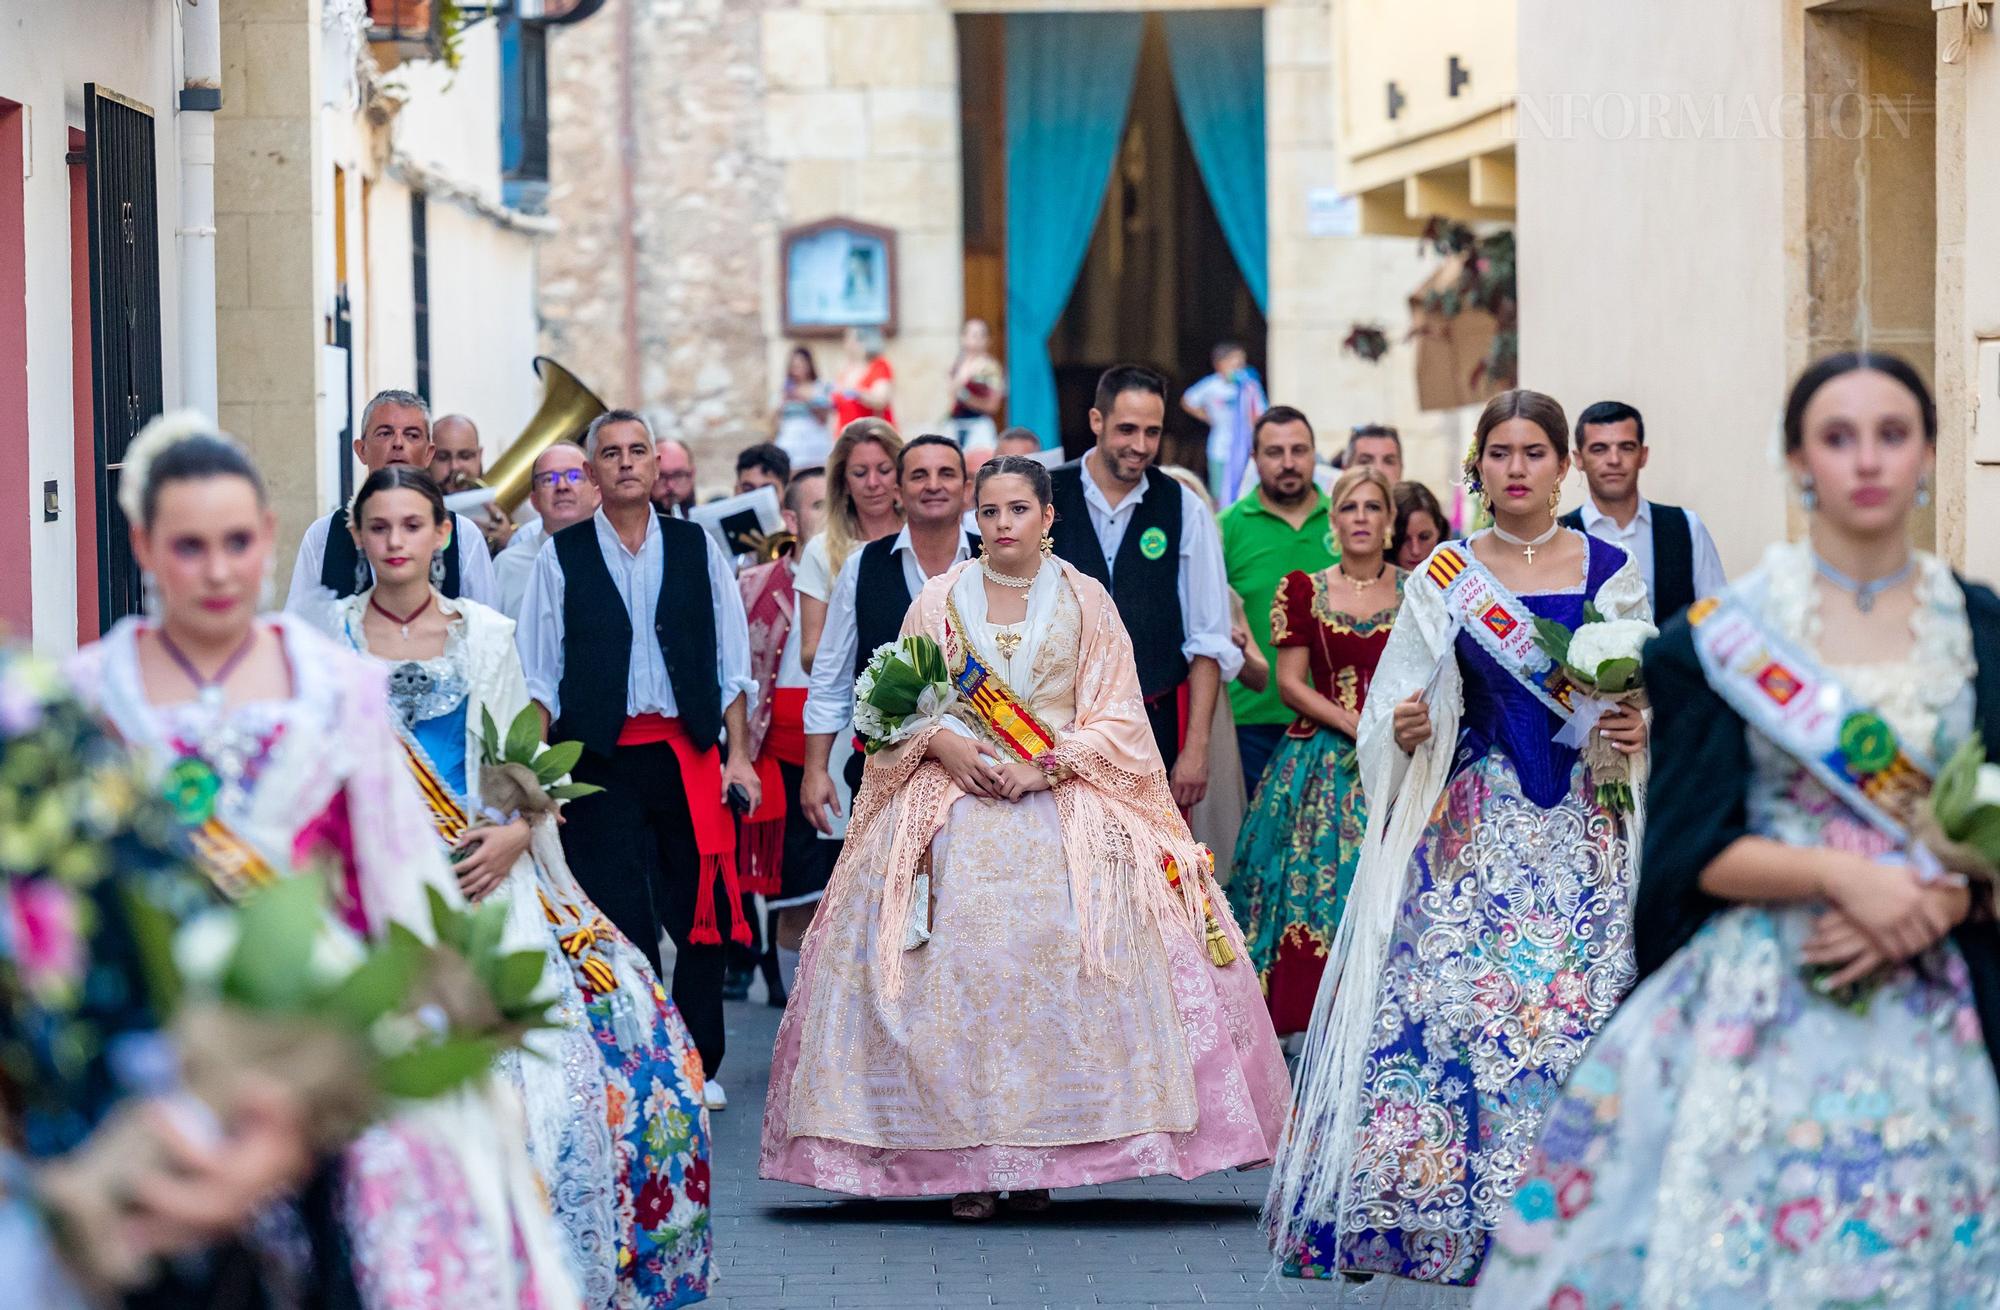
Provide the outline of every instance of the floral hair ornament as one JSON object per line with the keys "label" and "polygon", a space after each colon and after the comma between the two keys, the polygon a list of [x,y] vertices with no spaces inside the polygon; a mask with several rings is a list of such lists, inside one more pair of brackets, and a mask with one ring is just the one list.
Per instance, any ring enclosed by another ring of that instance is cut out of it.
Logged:
{"label": "floral hair ornament", "polygon": [[218,431],[213,421],[196,410],[184,409],[161,414],[146,425],[128,447],[122,465],[118,502],[128,521],[135,524],[141,524],[152,463],[173,446],[198,437],[207,437],[236,447],[234,439]]}
{"label": "floral hair ornament", "polygon": [[1475,431],[1462,460],[1462,482],[1468,493],[1479,497],[1484,495],[1483,483],[1478,473],[1478,462],[1481,452],[1480,436]]}

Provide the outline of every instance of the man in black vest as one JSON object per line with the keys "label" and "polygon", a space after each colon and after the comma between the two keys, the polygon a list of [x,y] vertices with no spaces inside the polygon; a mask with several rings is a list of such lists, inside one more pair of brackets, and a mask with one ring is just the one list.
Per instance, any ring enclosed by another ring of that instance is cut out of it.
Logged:
{"label": "man in black vest", "polygon": [[1583,506],[1562,517],[1563,524],[1624,548],[1635,560],[1652,596],[1655,622],[1663,624],[1697,599],[1720,592],[1727,584],[1716,547],[1705,526],[1693,510],[1647,501],[1639,493],[1639,474],[1649,461],[1642,415],[1634,407],[1616,400],[1593,403],[1579,415],[1575,427],[1576,461],[1588,483],[1589,495]]}
{"label": "man in black vest", "polygon": [[1101,377],[1089,419],[1097,444],[1080,459],[1052,470],[1055,553],[1107,586],[1133,642],[1141,690],[1177,805],[1190,808],[1206,795],[1208,746],[1218,688],[1239,671],[1244,656],[1232,641],[1226,572],[1216,523],[1199,497],[1154,466],[1164,432],[1167,381],[1151,369],[1123,364]]}
{"label": "man in black vest", "polygon": [[[310,524],[301,539],[285,607],[298,613],[311,610],[322,586],[342,598],[371,587],[373,579],[348,527],[345,505]],[[378,393],[365,408],[353,449],[369,474],[392,464],[429,469],[432,459],[431,420],[427,404],[420,396],[408,391],[388,390]],[[454,514],[452,542],[433,560],[432,581],[446,597],[471,599],[496,608],[500,599],[488,550],[478,525],[463,514]]]}
{"label": "man in black vest", "polygon": [[[851,725],[854,681],[878,646],[898,638],[906,613],[926,581],[977,553],[977,541],[962,529],[965,477],[963,453],[951,439],[929,433],[907,443],[897,455],[898,482],[907,524],[897,535],[881,537],[849,555],[834,583],[820,642],[810,672],[810,689],[804,713],[806,757],[800,792],[802,810],[820,832],[830,833],[840,806],[829,766],[833,741]],[[850,761],[847,779],[851,791],[859,791],[862,756],[858,751]]]}
{"label": "man in black vest", "polygon": [[[660,967],[659,938],[663,925],[676,946],[671,992],[712,1079],[723,1056],[723,933],[747,943],[736,873],[734,824],[725,801],[733,787],[744,812],[757,807],[761,788],[749,754],[748,703],[753,691],[745,613],[729,558],[702,527],[659,513],[649,497],[659,469],[653,436],[641,415],[615,409],[593,421],[585,438],[590,472],[603,504],[591,518],[557,531],[539,551],[522,604],[517,637],[529,695],[541,711],[548,741],[577,740],[585,747],[572,778],[605,790],[569,803],[561,836],[573,873],[597,907]],[[726,1105],[719,1083],[709,1082],[706,1096],[713,1110]]]}

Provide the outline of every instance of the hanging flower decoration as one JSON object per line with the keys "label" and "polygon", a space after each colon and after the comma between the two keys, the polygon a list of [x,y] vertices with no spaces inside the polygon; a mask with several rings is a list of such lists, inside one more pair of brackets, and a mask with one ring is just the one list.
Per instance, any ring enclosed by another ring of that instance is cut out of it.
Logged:
{"label": "hanging flower decoration", "polygon": [[1497,329],[1487,355],[1474,372],[1474,384],[1490,384],[1502,389],[1514,387],[1518,379],[1518,312],[1515,238],[1512,229],[1502,229],[1481,237],[1469,225],[1436,215],[1429,220],[1420,239],[1422,247],[1439,256],[1460,261],[1460,273],[1455,282],[1423,293],[1421,308],[1443,318],[1453,318],[1470,309],[1492,315]]}
{"label": "hanging flower decoration", "polygon": [[1378,362],[1386,353],[1389,348],[1389,342],[1385,328],[1380,323],[1355,323],[1342,343],[1342,350],[1372,364]]}

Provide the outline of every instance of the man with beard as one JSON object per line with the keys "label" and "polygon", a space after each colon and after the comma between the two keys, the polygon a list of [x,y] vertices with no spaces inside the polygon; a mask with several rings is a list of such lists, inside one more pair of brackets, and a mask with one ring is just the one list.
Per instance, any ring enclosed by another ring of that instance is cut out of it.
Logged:
{"label": "man with beard", "polygon": [[685,519],[696,503],[694,462],[689,448],[678,440],[667,438],[658,442],[657,451],[659,472],[651,494],[652,501],[660,510],[675,518]]}
{"label": "man with beard", "polygon": [[[1313,574],[1335,562],[1328,495],[1314,483],[1315,435],[1306,414],[1290,406],[1274,406],[1260,417],[1253,432],[1253,458],[1258,481],[1254,491],[1220,514],[1220,524],[1228,583],[1243,601],[1247,626],[1268,662],[1276,663],[1271,627],[1271,606],[1279,584],[1294,569]],[[1233,681],[1229,689],[1247,795],[1253,796],[1268,762],[1295,715],[1283,703],[1274,678],[1259,692]]]}
{"label": "man with beard", "polygon": [[1101,377],[1089,419],[1097,444],[1081,458],[1053,470],[1053,551],[1106,586],[1131,637],[1147,714],[1178,805],[1186,809],[1200,802],[1208,788],[1208,745],[1219,686],[1239,672],[1244,657],[1232,640],[1226,576],[1216,526],[1199,496],[1154,466],[1164,433],[1167,382],[1161,375],[1142,366],[1120,365]]}
{"label": "man with beard", "polygon": [[[431,475],[447,495],[475,489],[483,473],[483,450],[476,425],[467,415],[452,414],[437,418],[432,425],[432,458],[429,466]],[[507,545],[514,531],[514,524],[490,501],[471,516],[477,522],[490,553],[497,556]]]}
{"label": "man with beard", "polygon": [[580,446],[566,439],[554,442],[538,456],[531,468],[530,502],[539,516],[516,530],[507,548],[495,556],[494,570],[499,593],[499,608],[510,617],[517,619],[537,552],[548,538],[564,528],[593,516],[601,502],[597,486],[588,475],[586,458]]}

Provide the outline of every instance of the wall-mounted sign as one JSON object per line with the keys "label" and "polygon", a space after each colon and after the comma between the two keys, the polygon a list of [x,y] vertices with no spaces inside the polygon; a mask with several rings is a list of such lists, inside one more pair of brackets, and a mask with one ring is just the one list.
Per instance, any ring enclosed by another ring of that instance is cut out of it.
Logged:
{"label": "wall-mounted sign", "polygon": [[1358,235],[1360,230],[1359,198],[1344,194],[1336,187],[1314,187],[1307,191],[1306,203],[1307,235],[1314,237],[1350,237]]}
{"label": "wall-mounted sign", "polygon": [[835,336],[852,327],[871,327],[893,336],[897,329],[896,272],[896,236],[893,230],[844,218],[833,218],[785,230],[780,236],[780,299],[787,336]]}

